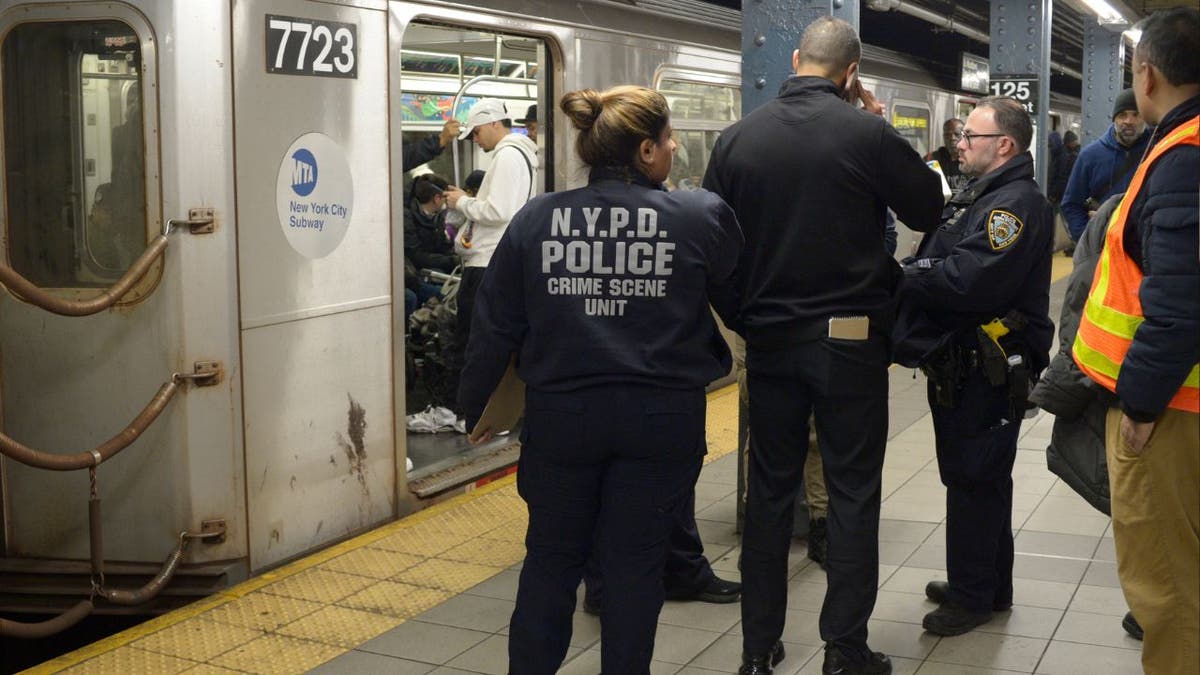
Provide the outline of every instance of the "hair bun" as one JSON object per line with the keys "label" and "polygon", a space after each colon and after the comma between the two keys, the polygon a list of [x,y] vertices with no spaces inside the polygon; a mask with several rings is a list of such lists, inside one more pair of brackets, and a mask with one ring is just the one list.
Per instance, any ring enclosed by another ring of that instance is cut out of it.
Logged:
{"label": "hair bun", "polygon": [[591,88],[569,92],[563,96],[560,105],[561,110],[567,115],[575,128],[581,132],[586,132],[592,128],[601,113],[603,105],[601,93]]}

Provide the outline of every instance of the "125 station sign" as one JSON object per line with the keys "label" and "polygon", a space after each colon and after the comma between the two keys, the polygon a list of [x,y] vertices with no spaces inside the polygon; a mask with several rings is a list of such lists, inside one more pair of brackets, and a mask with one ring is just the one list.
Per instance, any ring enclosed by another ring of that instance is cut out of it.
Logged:
{"label": "125 station sign", "polygon": [[993,95],[1010,97],[1018,101],[1032,117],[1037,113],[1038,105],[1038,78],[1033,75],[1000,75],[992,74],[990,78],[990,90]]}

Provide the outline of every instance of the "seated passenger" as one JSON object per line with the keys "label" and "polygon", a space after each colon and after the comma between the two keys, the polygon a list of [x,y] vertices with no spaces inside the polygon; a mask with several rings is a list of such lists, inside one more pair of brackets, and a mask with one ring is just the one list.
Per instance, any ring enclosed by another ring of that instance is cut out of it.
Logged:
{"label": "seated passenger", "polygon": [[[518,490],[530,509],[525,558],[510,628],[508,672],[526,675],[551,675],[561,666],[570,642],[577,590],[588,558],[595,555],[604,575],[601,658],[603,673],[648,674],[659,612],[664,600],[663,574],[666,548],[679,504],[691,495],[705,452],[705,384],[729,372],[731,357],[709,308],[710,301],[727,321],[735,313],[727,291],[743,239],[732,210],[708,191],[666,193],[660,186],[671,170],[673,146],[666,98],[646,88],[624,86],[601,92],[585,90],[565,94],[559,107],[578,130],[577,152],[591,170],[587,187],[535,197],[513,217],[489,264],[487,280],[479,289],[459,398],[471,430],[513,356],[526,387],[526,409],[518,476]],[[491,438],[490,428],[472,433],[474,443]]]}
{"label": "seated passenger", "polygon": [[424,174],[414,179],[408,207],[404,215],[405,255],[412,260],[418,269],[432,269],[447,273],[451,273],[458,264],[452,241],[447,237],[444,223],[446,200],[444,194],[449,182],[435,174]]}

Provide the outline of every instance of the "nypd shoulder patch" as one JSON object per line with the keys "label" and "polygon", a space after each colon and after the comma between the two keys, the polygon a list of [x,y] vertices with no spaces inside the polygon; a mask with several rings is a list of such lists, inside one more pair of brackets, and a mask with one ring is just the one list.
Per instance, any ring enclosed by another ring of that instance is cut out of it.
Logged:
{"label": "nypd shoulder patch", "polygon": [[987,221],[987,230],[989,242],[992,249],[996,251],[1002,250],[1010,246],[1019,238],[1024,226],[1022,221],[1012,213],[998,209],[990,211]]}

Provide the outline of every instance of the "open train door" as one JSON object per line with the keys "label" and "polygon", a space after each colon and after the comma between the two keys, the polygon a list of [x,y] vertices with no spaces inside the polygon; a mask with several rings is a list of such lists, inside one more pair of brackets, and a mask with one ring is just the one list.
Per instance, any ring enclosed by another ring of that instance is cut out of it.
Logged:
{"label": "open train door", "polygon": [[244,370],[245,432],[251,566],[258,569],[394,517],[398,458],[393,419],[393,320],[388,132],[386,4],[365,2],[366,8],[326,2],[286,0],[241,0],[233,3],[233,50],[239,231],[240,315]]}
{"label": "open train door", "polygon": [[[232,569],[244,568],[246,549],[236,322],[236,270],[233,265],[231,92],[227,67],[229,10],[218,3],[172,3],[132,0],[120,3],[0,2],[0,183],[3,287],[0,291],[0,394],[6,443],[18,442],[54,458],[83,455],[85,462],[69,471],[48,471],[8,457],[0,460],[0,575],[17,571],[40,575],[29,589],[0,578],[0,605],[13,610],[12,595],[89,593],[89,497],[102,503],[104,558],[136,563],[125,572],[154,572],[180,540],[180,532],[222,527],[225,537],[190,546],[183,560],[188,564],[231,561]],[[122,431],[148,404],[158,418]]]}

